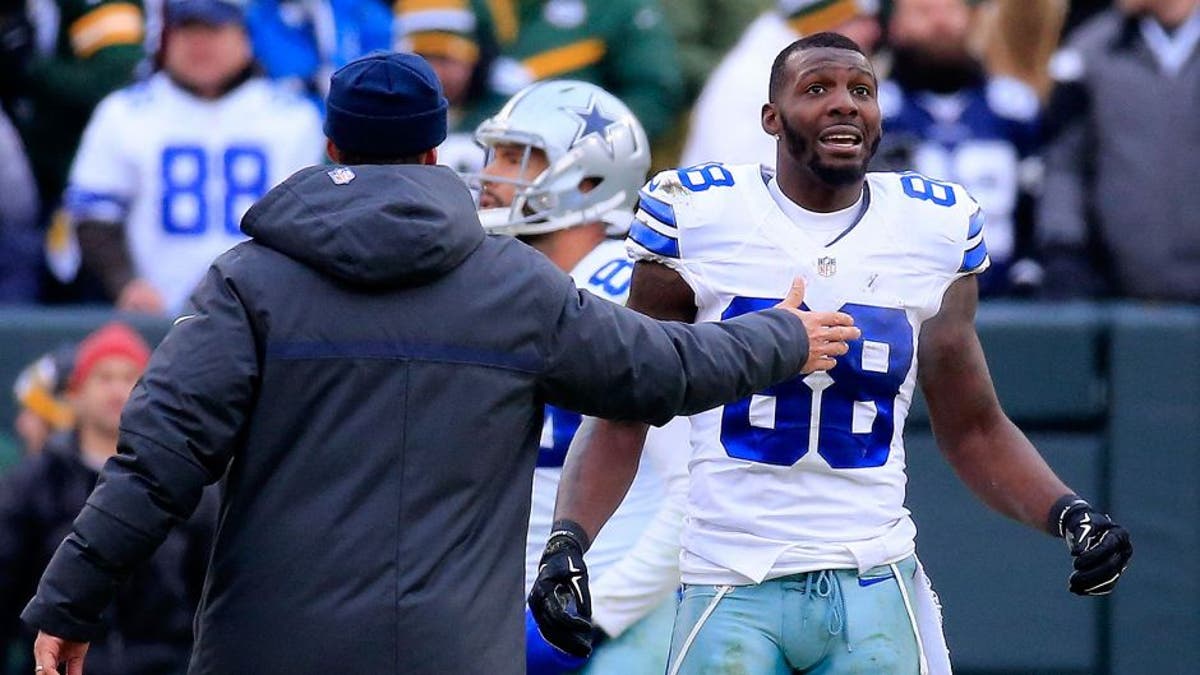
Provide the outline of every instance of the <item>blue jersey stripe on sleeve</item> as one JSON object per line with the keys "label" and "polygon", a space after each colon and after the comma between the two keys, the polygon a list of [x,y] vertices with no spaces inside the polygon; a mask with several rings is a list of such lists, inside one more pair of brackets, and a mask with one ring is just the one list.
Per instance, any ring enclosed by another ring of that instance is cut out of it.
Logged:
{"label": "blue jersey stripe on sleeve", "polygon": [[969,272],[974,270],[984,263],[988,254],[985,241],[980,241],[978,244],[964,253],[963,260],[959,272]]}
{"label": "blue jersey stripe on sleeve", "polygon": [[675,214],[671,205],[648,195],[645,191],[639,192],[639,207],[657,220],[672,227],[676,226]]}
{"label": "blue jersey stripe on sleeve", "polygon": [[104,202],[121,206],[125,206],[127,202],[125,198],[117,194],[95,192],[74,188],[67,190],[66,199],[69,206],[83,206],[100,202]]}
{"label": "blue jersey stripe on sleeve", "polygon": [[629,238],[647,250],[662,256],[676,258],[680,257],[678,241],[654,230],[638,219],[634,219],[628,234]]}
{"label": "blue jersey stripe on sleeve", "polygon": [[982,231],[986,221],[986,218],[982,209],[976,209],[969,222],[969,228],[967,238],[969,239],[979,235]]}
{"label": "blue jersey stripe on sleeve", "polygon": [[123,196],[111,193],[103,193],[84,190],[77,188],[69,188],[66,193],[64,201],[67,210],[78,220],[86,220],[90,219],[112,221],[122,220],[126,217],[129,207],[128,200]]}

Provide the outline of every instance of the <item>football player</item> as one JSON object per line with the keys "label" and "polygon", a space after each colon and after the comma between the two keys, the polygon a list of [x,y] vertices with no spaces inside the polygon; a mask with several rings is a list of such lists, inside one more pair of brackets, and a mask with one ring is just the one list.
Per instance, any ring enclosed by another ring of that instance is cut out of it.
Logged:
{"label": "football player", "polygon": [[[486,165],[479,178],[481,223],[491,232],[515,235],[544,254],[573,277],[579,287],[623,305],[628,293],[633,265],[621,240],[632,219],[632,207],[650,164],[649,145],[641,124],[623,102],[596,85],[577,81],[549,81],[529,86],[514,96],[500,112],[477,127],[476,140],[487,149]],[[591,589],[596,631],[601,640],[584,672],[661,673],[665,670],[674,610],[673,592],[678,584],[678,544],[686,485],[687,421],[679,419],[649,434],[643,464],[627,495],[585,559],[596,581]],[[527,589],[537,575],[540,556],[551,530],[554,502],[564,458],[582,418],[576,413],[547,406],[532,494],[532,506],[527,542]],[[584,666],[584,660],[548,645],[527,615],[527,666],[531,675],[572,671]],[[604,326],[598,326],[596,339],[603,339]]]}
{"label": "football player", "polygon": [[[914,553],[915,526],[905,508],[904,424],[917,383],[922,386],[940,449],[967,485],[992,509],[1066,540],[1075,564],[1068,585],[1075,594],[1111,593],[1132,552],[1128,533],[1065,486],[999,406],[974,327],[979,274],[989,266],[982,212],[964,188],[912,173],[866,173],[882,134],[875,73],[859,46],[841,35],[823,32],[792,43],[774,61],[761,127],[777,140],[777,174],[752,165],[707,164],[659,174],[644,187],[627,245],[636,262],[628,305],[658,318],[714,322],[773,304],[778,289],[797,273],[807,278],[806,304],[815,310],[838,309],[851,315],[863,334],[828,372],[810,374],[692,417],[690,485],[680,556],[684,591],[673,633],[670,672],[949,672],[949,661],[934,598]],[[529,603],[538,622],[565,649],[587,649],[586,573],[572,566],[622,494],[643,425],[604,421],[572,454],[560,483],[556,522]]]}
{"label": "football player", "polygon": [[233,0],[172,0],[167,3],[163,69],[144,82],[111,94],[101,103],[86,130],[71,172],[66,202],[76,224],[84,264],[100,278],[119,309],[156,313],[177,311],[214,258],[244,238],[239,227],[242,215],[263,193],[298,169],[322,161],[323,137],[319,116],[313,104],[260,77],[253,61],[241,7]]}

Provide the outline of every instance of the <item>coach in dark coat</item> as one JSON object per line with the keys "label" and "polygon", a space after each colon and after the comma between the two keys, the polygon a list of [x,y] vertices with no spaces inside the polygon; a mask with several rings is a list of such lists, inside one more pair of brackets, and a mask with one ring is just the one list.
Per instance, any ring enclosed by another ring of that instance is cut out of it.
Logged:
{"label": "coach in dark coat", "polygon": [[42,631],[34,653],[48,674],[59,661],[76,661],[102,630],[101,617],[118,577],[149,555],[171,527],[191,514],[205,485],[225,479],[218,529],[198,617],[190,673],[204,675],[370,673],[524,673],[522,559],[543,403],[599,416],[662,422],[742,397],[796,373],[808,357],[803,322],[782,309],[699,326],[660,323],[582,292],[540,254],[511,238],[484,235],[470,193],[451,170],[432,165],[446,128],[445,100],[430,67],[412,55],[387,55],[352,62],[334,75],[328,104],[330,156],[345,166],[309,168],[296,173],[252,208],[241,225],[251,239],[218,258],[154,356],[123,413],[119,450],[45,574],[22,618]]}

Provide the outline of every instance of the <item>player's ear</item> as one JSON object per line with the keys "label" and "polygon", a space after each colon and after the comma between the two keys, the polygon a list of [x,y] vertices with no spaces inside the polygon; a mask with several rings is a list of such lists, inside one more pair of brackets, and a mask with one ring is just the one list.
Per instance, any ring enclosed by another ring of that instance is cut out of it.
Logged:
{"label": "player's ear", "polygon": [[764,131],[771,136],[778,136],[782,131],[777,109],[773,103],[765,103],[762,108],[761,115],[761,124]]}
{"label": "player's ear", "polygon": [[420,163],[426,165],[436,165],[438,161],[438,153],[436,147],[428,150],[421,154]]}
{"label": "player's ear", "polygon": [[326,147],[326,153],[331,162],[338,164],[342,163],[340,150],[337,147],[332,140],[327,138]]}

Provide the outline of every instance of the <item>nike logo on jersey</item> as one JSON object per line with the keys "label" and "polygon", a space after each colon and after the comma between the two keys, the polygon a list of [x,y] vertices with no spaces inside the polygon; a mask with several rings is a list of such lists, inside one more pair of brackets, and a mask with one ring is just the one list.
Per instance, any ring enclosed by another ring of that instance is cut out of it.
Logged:
{"label": "nike logo on jersey", "polygon": [[172,325],[177,326],[182,323],[190,319],[196,318],[199,315],[193,314],[186,314],[188,315],[183,315],[175,319]]}

